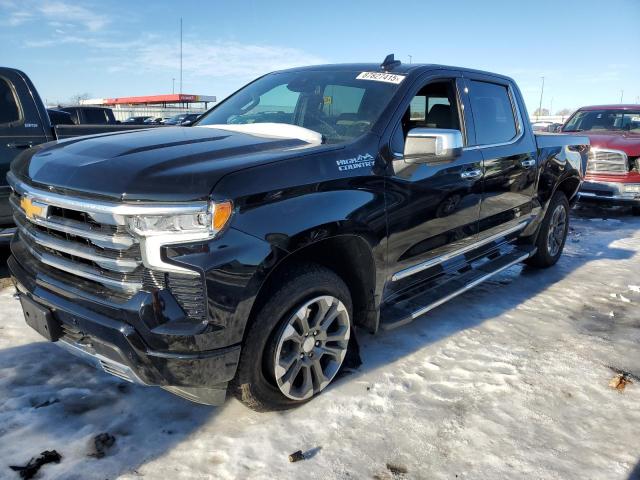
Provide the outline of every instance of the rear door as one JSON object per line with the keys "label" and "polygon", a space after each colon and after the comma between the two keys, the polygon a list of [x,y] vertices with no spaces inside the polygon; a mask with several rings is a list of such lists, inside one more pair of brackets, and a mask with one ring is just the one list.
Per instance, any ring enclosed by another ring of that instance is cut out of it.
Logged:
{"label": "rear door", "polygon": [[6,181],[6,177],[11,161],[20,153],[30,147],[48,140],[44,130],[49,126],[44,124],[31,93],[31,89],[17,70],[0,68],[0,228],[13,225],[12,215],[8,200],[10,189]]}
{"label": "rear door", "polygon": [[461,75],[453,71],[438,71],[431,74],[413,87],[401,108],[401,116],[390,139],[393,172],[387,177],[386,190],[389,235],[388,242],[388,263],[391,268],[387,294],[397,292],[422,279],[430,265],[447,255],[473,244],[477,238],[479,213],[482,194],[482,153],[475,149],[464,149],[461,156],[449,162],[408,163],[403,160],[404,139],[411,128],[439,128],[460,130],[467,144],[473,144],[472,120],[466,115],[467,106]]}
{"label": "rear door", "polygon": [[484,189],[480,211],[479,236],[482,238],[510,230],[516,231],[524,226],[525,222],[532,214],[532,201],[535,189],[537,170],[536,160],[537,150],[529,124],[520,113],[525,109],[518,104],[518,96],[512,84],[507,79],[480,74],[465,73],[468,94],[475,126],[476,142],[467,149],[482,152],[484,171]]}

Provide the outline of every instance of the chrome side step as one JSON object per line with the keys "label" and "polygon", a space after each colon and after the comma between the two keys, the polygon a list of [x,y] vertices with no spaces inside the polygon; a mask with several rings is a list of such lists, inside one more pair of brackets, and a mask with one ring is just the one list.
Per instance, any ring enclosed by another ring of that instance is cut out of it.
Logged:
{"label": "chrome side step", "polygon": [[508,254],[489,261],[478,268],[467,272],[440,285],[426,291],[416,296],[388,306],[384,308],[381,317],[380,327],[386,330],[392,329],[406,324],[423,315],[461,294],[482,283],[497,274],[531,257],[536,251],[535,247],[521,247]]}
{"label": "chrome side step", "polygon": [[504,237],[519,231],[525,228],[528,222],[522,222],[513,227],[485,238],[479,241],[456,250],[426,261],[397,272],[391,277],[391,281],[397,281],[425,270],[455,257],[469,252]]}

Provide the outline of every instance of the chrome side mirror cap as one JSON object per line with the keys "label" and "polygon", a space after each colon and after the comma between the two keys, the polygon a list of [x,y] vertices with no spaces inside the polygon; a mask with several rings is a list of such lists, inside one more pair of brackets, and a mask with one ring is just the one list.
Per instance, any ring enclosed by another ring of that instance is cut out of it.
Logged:
{"label": "chrome side mirror cap", "polygon": [[410,130],[405,141],[404,156],[405,163],[439,163],[452,161],[457,158],[462,154],[463,140],[461,131],[452,129],[422,128],[415,128]]}

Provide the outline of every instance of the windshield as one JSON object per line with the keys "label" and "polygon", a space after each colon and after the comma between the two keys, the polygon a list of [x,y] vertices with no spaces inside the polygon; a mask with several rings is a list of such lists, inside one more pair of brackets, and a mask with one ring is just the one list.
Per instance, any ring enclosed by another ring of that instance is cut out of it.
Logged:
{"label": "windshield", "polygon": [[609,131],[627,131],[635,133],[640,133],[640,110],[636,111],[606,110],[583,110],[577,112],[571,117],[563,128],[563,132],[580,131],[600,130]]}
{"label": "windshield", "polygon": [[398,88],[398,84],[366,79],[358,79],[359,72],[341,71],[301,71],[270,74],[248,85],[230,97],[199,120],[197,125],[243,124],[266,123],[281,123],[300,126],[322,134],[325,143],[339,143],[349,141],[367,132],[375,122]]}

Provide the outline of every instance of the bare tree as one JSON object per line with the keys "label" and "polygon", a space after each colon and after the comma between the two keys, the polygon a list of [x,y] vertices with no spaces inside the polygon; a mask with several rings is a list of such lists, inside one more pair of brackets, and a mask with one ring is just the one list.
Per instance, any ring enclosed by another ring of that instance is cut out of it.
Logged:
{"label": "bare tree", "polygon": [[537,117],[540,116],[548,116],[549,114],[549,110],[545,108],[539,108],[534,111],[533,115]]}
{"label": "bare tree", "polygon": [[556,112],[556,116],[557,115],[565,117],[570,115],[573,111],[573,110],[568,108],[564,108]]}
{"label": "bare tree", "polygon": [[80,105],[80,101],[82,100],[86,100],[90,98],[90,94],[88,93],[83,93],[79,94],[76,94],[70,97],[69,101],[71,105]]}

